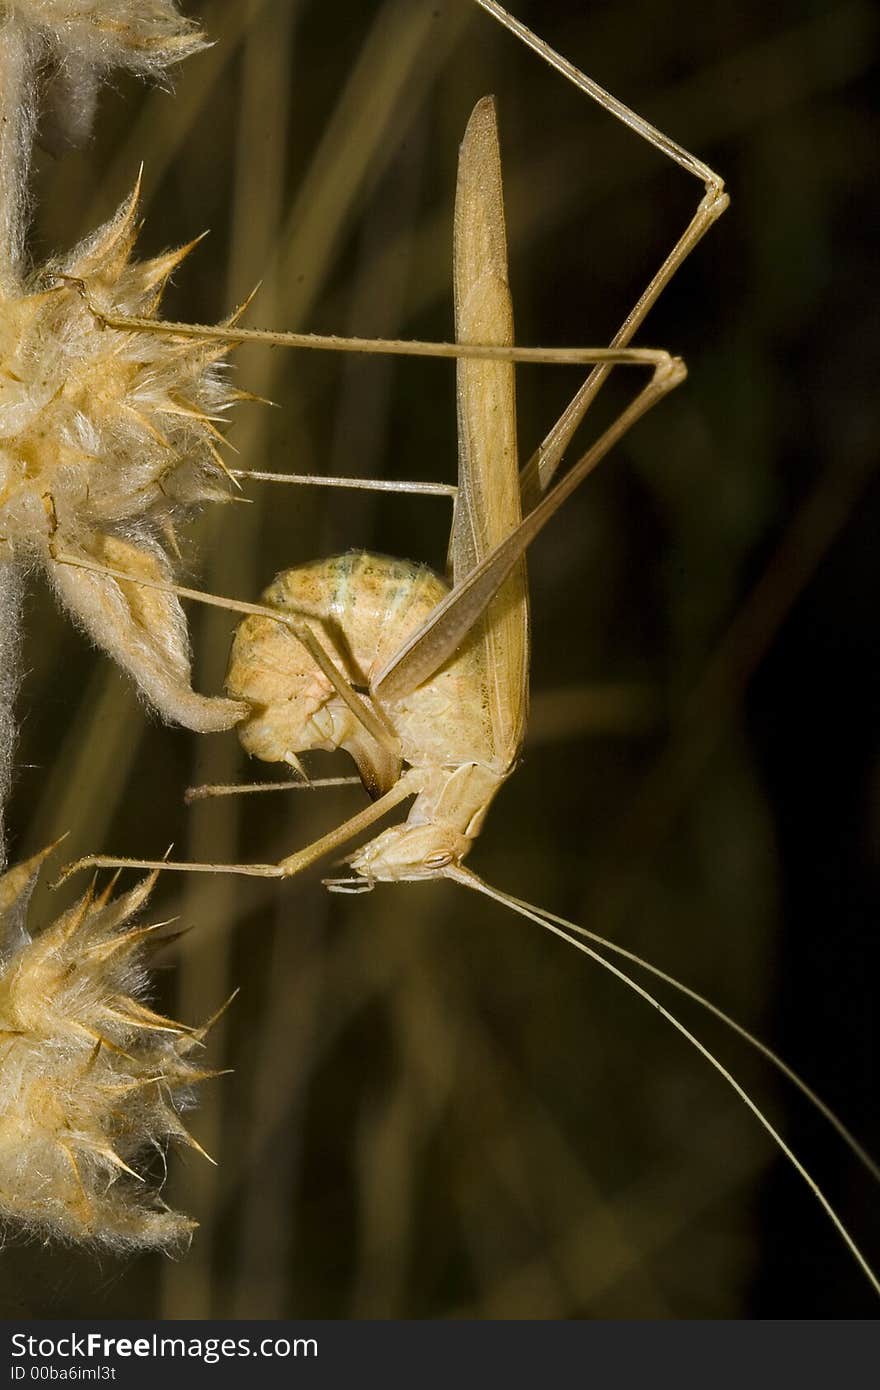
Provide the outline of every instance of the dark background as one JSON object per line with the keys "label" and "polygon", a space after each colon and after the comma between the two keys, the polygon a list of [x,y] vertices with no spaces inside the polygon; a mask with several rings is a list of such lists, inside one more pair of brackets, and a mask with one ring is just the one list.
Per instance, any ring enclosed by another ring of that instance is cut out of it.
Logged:
{"label": "dark background", "polygon": [[[632,433],[556,519],[530,555],[534,634],[532,726],[521,766],[496,803],[471,862],[486,879],[621,942],[707,994],[779,1049],[875,1153],[880,1151],[874,1080],[878,823],[876,561],[877,114],[873,104],[879,13],[870,3],[519,3],[516,11],[559,50],[725,176],[733,206],[685,266],[638,338],[686,357],[690,380]],[[175,1154],[166,1196],[202,1222],[188,1255],[121,1260],[7,1241],[0,1272],[8,1316],[634,1317],[874,1317],[876,1299],[813,1199],[720,1078],[650,1009],[568,947],[453,885],[401,885],[356,898],[327,898],[316,872],[295,883],[168,877],[155,895],[156,912],[193,928],[159,975],[159,1002],[189,1020],[209,1015],[236,985],[242,992],[216,1032],[211,1060],[236,1071],[209,1086],[191,1126],[221,1167]],[[176,279],[167,314],[214,321],[264,280],[248,321],[262,326],[443,338],[451,336],[450,245],[456,151],[471,105],[488,90],[499,98],[518,340],[546,344],[605,344],[692,214],[700,186],[588,102],[467,0],[207,1],[198,10],[217,45],[178,72],[174,97],[123,80],[103,98],[95,140],[84,153],[40,161],[37,240],[45,252],[66,247],[113,210],[145,160],[145,253],[212,231]],[[13,851],[25,853],[70,828],[67,850],[159,855],[172,837],[182,858],[268,859],[306,843],[363,803],[357,790],[181,804],[187,783],[274,775],[245,765],[233,735],[198,738],[160,726],[38,593],[31,600]],[[245,467],[395,477],[455,478],[454,390],[447,365],[249,350],[237,354],[236,380],[283,407],[242,406],[231,433]],[[442,564],[448,515],[441,501],[251,486],[255,505],[215,510],[192,527],[188,574],[207,589],[251,599],[285,565],[357,545]],[[876,1188],[831,1130],[743,1044],[668,991],[662,996],[719,1054],[779,1125],[876,1264],[880,1259]],[[541,367],[519,372],[521,448],[530,453],[579,383],[578,369]],[[220,690],[232,624],[192,611],[199,688]],[[637,377],[621,370],[596,405],[585,440],[625,401]],[[343,760],[312,756],[314,775],[347,771]]]}

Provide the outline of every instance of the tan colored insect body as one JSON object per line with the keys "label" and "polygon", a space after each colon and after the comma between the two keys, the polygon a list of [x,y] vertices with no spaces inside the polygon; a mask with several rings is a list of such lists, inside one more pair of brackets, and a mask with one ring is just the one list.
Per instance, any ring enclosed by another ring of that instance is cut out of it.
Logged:
{"label": "tan colored insect body", "polygon": [[[270,619],[255,616],[241,623],[233,648],[226,685],[259,706],[239,731],[247,752],[268,761],[290,761],[289,753],[341,748],[353,755],[365,784],[375,796],[391,789],[405,764],[411,769],[410,784],[418,789],[406,826],[386,831],[361,853],[372,878],[422,877],[443,863],[461,860],[479,830],[486,807],[510,769],[502,753],[493,753],[491,724],[478,643],[470,641],[457,657],[414,691],[387,703],[381,710],[399,741],[399,756],[387,752],[372,738],[294,637]],[[302,616],[337,658],[342,675],[357,688],[369,690],[382,669],[447,594],[450,587],[425,566],[359,551],[284,571],[261,596],[264,603]]]}
{"label": "tan colored insect body", "polygon": [[[388,793],[401,778],[416,797],[405,825],[387,829],[351,859],[352,867],[367,880],[426,878],[461,862],[481,828],[489,804],[515,764],[523,737],[527,699],[528,611],[524,563],[521,559],[455,655],[424,680],[382,696],[379,688],[451,589],[426,566],[355,552],[282,572],[261,598],[268,607],[288,610],[307,622],[346,681],[366,694],[394,737],[383,747],[373,738],[299,642],[275,621],[257,615],[242,622],[235,640],[227,682],[229,691],[258,708],[239,730],[244,748],[262,758],[281,761],[309,749],[345,748],[354,758],[372,796]],[[458,583],[521,523],[512,364],[503,362],[458,363],[459,487],[450,546],[453,584]],[[486,98],[474,109],[461,150],[455,224],[456,338],[461,341],[513,344],[513,317],[508,283],[500,160],[494,102]]]}

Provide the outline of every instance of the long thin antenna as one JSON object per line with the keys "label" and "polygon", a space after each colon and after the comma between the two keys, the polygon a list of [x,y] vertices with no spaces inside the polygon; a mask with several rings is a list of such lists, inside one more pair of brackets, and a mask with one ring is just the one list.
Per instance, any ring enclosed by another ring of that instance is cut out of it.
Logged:
{"label": "long thin antenna", "polygon": [[492,887],[470,871],[457,866],[445,869],[445,876],[490,898],[520,915],[536,923],[577,949],[618,979],[651,1006],[704,1057],[721,1076],[753,1114],[806,1184],[834,1226],[875,1292],[880,1298],[880,1281],[841,1219],[817,1183],[761,1109],[719,1059],[651,993],[617,966],[582,941],[578,940],[539,911]]}
{"label": "long thin antenna", "polygon": [[790,1082],[799,1089],[806,1099],[836,1131],[855,1157],[860,1161],[875,1181],[880,1182],[880,1166],[836,1114],[794,1069],[765,1043],[712,1001],[644,958],[606,938],[579,925],[512,895],[504,895],[510,902],[528,911],[533,911],[547,920],[604,948],[642,968],[713,1015],[762,1055]]}

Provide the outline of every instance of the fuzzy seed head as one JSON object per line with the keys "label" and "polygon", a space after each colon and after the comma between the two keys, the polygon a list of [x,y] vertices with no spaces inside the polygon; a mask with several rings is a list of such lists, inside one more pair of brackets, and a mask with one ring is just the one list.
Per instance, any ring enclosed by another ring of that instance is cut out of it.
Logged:
{"label": "fuzzy seed head", "polygon": [[177,598],[56,563],[56,554],[76,555],[125,570],[133,579],[172,580],[171,555],[176,554],[175,522],[197,504],[230,497],[230,483],[216,445],[223,442],[216,426],[238,395],[222,375],[226,345],[139,330],[122,332],[105,325],[97,312],[156,320],[164,287],[189,246],[143,262],[131,259],[137,226],[137,189],[111,221],[62,260],[42,268],[19,293],[0,298],[0,558],[39,563],[46,571],[58,596],[87,633],[135,678],[140,688],[166,718],[202,732],[231,726],[244,711],[232,701],[197,696],[191,691],[187,626]]}
{"label": "fuzzy seed head", "polygon": [[101,70],[124,68],[143,73],[157,73],[204,47],[204,36],[195,24],[180,14],[175,0],[1,0],[0,18],[12,18],[41,36],[61,58],[73,55]]}
{"label": "fuzzy seed head", "polygon": [[95,308],[128,316],[155,318],[164,286],[189,247],[143,262],[132,261],[137,206],[135,194],[109,223],[62,261],[38,271],[22,294],[0,301],[0,550],[23,559],[43,555],[57,534],[66,542],[86,541],[97,531],[173,519],[185,505],[229,495],[228,484],[217,452],[215,419],[228,409],[234,396],[217,365],[225,349],[147,332],[121,332],[104,326],[87,303],[82,286]]}
{"label": "fuzzy seed head", "polygon": [[0,877],[0,1214],[10,1225],[45,1238],[57,1238],[119,1249],[168,1247],[188,1237],[194,1225],[187,1217],[168,1209],[137,1167],[151,1152],[163,1154],[169,1140],[176,1138],[195,1146],[179,1115],[191,1103],[193,1083],[205,1077],[187,1058],[201,1043],[205,1030],[190,1030],[152,1011],[144,1001],[146,982],[143,958],[151,928],[131,927],[131,919],[150,894],[152,879],[117,899],[89,894],[32,939],[26,928],[27,901],[44,855],[40,855]]}
{"label": "fuzzy seed head", "polygon": [[0,0],[0,26],[3,32],[2,46],[14,46],[25,58],[18,100],[32,132],[40,105],[40,140],[55,152],[83,144],[91,132],[100,86],[116,70],[125,70],[160,81],[168,68],[206,46],[205,37],[194,23],[181,15],[174,0]]}

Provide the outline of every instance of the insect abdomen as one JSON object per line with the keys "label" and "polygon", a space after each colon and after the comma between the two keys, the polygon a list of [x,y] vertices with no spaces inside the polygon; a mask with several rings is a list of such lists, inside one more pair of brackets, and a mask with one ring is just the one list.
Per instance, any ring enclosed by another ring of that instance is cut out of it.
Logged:
{"label": "insect abdomen", "polygon": [[[364,552],[352,552],[282,571],[265,591],[261,602],[304,619],[350,683],[363,691],[448,592],[447,584],[425,565]],[[290,631],[271,619],[254,616],[241,623],[233,645],[227,683],[229,693],[256,706],[253,716],[238,729],[247,751],[269,761],[282,760],[287,752],[343,746],[352,716],[344,709],[328,681]],[[468,761],[486,762],[485,710],[481,684],[474,663],[466,650],[417,690],[391,704],[385,711],[400,739],[404,759],[412,765],[456,765]]]}
{"label": "insect abdomen", "polygon": [[319,620],[334,649],[330,654],[342,659],[343,669],[354,684],[368,688],[374,676],[449,590],[447,584],[425,565],[366,552],[350,552],[324,560],[295,567],[279,574],[263,595],[263,602]]}

